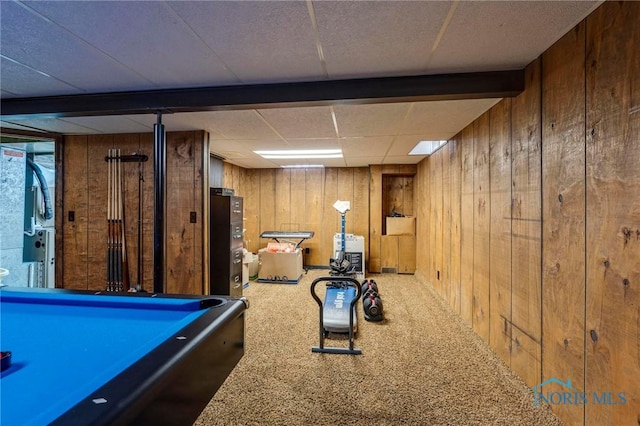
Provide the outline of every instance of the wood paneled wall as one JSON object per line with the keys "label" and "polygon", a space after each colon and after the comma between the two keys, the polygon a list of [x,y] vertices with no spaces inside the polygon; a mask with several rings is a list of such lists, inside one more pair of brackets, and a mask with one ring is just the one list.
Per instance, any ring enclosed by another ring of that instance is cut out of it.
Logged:
{"label": "wood paneled wall", "polygon": [[[543,149],[542,153],[543,175],[543,191],[542,195],[544,226],[542,235],[544,244],[542,261],[543,287],[543,372],[545,377],[571,378],[573,386],[584,391],[585,331],[585,202],[585,110],[586,106],[585,83],[585,24],[581,23],[571,31],[543,55],[542,95],[543,99]],[[584,407],[573,405],[557,406],[556,412],[569,423],[582,424],[584,420]]]}
{"label": "wood paneled wall", "polygon": [[620,406],[587,406],[585,417],[590,424],[629,424],[640,421],[640,24],[640,2],[614,2],[600,7],[586,22],[586,207],[586,351],[586,389],[629,390],[628,403]]}
{"label": "wood paneled wall", "polygon": [[[587,392],[588,403],[551,405],[567,424],[612,425],[640,425],[640,24],[640,2],[606,2],[526,68],[526,90],[516,98],[504,99],[417,167],[418,246],[425,255],[418,258],[418,275],[428,281],[518,375],[532,387],[551,378],[572,382],[572,392]],[[612,400],[607,404],[595,400],[593,395],[611,392]],[[550,384],[544,391],[567,392],[559,384]]]}
{"label": "wood paneled wall", "polygon": [[[153,289],[153,205],[154,199],[153,134],[144,134],[133,134],[66,136],[62,145],[62,171],[64,184],[61,207],[63,216],[62,229],[62,282],[64,288],[77,289],[104,290],[106,285],[107,221],[107,164],[105,157],[109,148],[120,148],[122,155],[136,153],[149,155],[149,159],[139,171],[137,163],[122,163],[125,222],[125,238],[131,283],[136,284],[138,273],[138,216],[139,208],[138,185],[141,173],[142,180],[142,286],[149,291]],[[166,221],[166,236],[167,244],[165,261],[166,293],[203,294],[204,236],[204,183],[207,178],[203,164],[208,164],[205,132],[167,132]],[[191,211],[196,213],[196,223],[190,223]],[[70,221],[69,212],[73,212],[74,220]]]}
{"label": "wood paneled wall", "polygon": [[[314,231],[314,237],[304,242],[301,247],[309,249],[309,253],[304,255],[304,264],[312,266],[326,266],[333,255],[333,239],[335,234],[341,232],[341,216],[332,206],[338,200],[351,201],[351,208],[346,215],[346,233],[365,236],[365,244],[369,243],[369,189],[370,177],[369,168],[248,169],[225,163],[224,174],[224,186],[234,189],[237,195],[244,197],[245,248],[255,253],[272,240],[259,238],[262,232],[270,230],[285,231]],[[366,249],[365,258],[369,260],[370,252]]]}
{"label": "wood paneled wall", "polygon": [[[225,162],[224,169],[224,186],[235,189],[237,195],[245,197],[245,244],[248,250],[256,252],[267,244],[268,240],[258,238],[262,232],[268,230],[308,230],[316,232],[314,238],[306,241],[302,246],[310,249],[304,260],[307,266],[326,266],[333,253],[333,236],[341,230],[340,214],[332,207],[337,199],[351,201],[351,209],[346,216],[346,232],[365,237],[365,255],[368,272],[380,273],[383,263],[395,266],[400,273],[413,273],[415,266],[415,237],[390,237],[393,241],[385,241],[384,230],[384,218],[395,209],[406,215],[415,215],[416,210],[414,178],[417,169],[416,165],[377,165],[359,168],[293,169],[246,169]],[[399,260],[399,251],[410,253]]]}
{"label": "wood paneled wall", "polygon": [[400,250],[415,252],[415,239],[408,237],[397,238],[392,236],[385,236],[386,230],[386,217],[394,208],[399,210],[406,215],[413,215],[415,210],[414,176],[417,169],[417,165],[371,165],[370,170],[370,180],[368,198],[370,207],[369,218],[369,237],[368,241],[369,249],[368,272],[380,273],[384,267],[390,267],[400,272],[406,272],[413,273],[415,266],[415,258],[407,259],[405,253],[402,260]]}

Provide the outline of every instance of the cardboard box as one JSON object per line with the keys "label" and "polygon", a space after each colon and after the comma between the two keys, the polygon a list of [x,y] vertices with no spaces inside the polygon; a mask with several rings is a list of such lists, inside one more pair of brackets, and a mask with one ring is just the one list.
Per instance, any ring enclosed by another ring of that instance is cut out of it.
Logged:
{"label": "cardboard box", "polygon": [[386,217],[386,235],[415,235],[415,217],[411,216],[405,217]]}
{"label": "cardboard box", "polygon": [[258,254],[260,263],[258,275],[258,282],[282,283],[291,284],[297,284],[303,272],[303,266],[302,251],[298,249],[291,253],[279,252],[274,253],[270,252],[266,249],[260,249]]}

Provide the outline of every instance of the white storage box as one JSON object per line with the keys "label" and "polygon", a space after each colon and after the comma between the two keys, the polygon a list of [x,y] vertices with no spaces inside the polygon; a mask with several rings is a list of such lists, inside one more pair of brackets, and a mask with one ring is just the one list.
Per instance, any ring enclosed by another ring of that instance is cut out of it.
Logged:
{"label": "white storage box", "polygon": [[[364,279],[366,270],[365,259],[364,237],[362,236],[351,234],[345,234],[345,258],[353,265],[355,265],[355,271],[356,269],[358,279]],[[342,234],[337,232],[334,236],[334,253],[341,250],[341,240]]]}

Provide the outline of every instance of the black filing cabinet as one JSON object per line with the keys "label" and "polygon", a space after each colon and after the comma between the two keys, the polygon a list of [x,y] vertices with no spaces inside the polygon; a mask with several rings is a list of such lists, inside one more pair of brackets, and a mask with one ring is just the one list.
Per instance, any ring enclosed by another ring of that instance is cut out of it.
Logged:
{"label": "black filing cabinet", "polygon": [[210,264],[209,277],[210,294],[238,297],[242,296],[243,283],[242,278],[243,244],[243,197],[216,194],[212,188],[210,195]]}

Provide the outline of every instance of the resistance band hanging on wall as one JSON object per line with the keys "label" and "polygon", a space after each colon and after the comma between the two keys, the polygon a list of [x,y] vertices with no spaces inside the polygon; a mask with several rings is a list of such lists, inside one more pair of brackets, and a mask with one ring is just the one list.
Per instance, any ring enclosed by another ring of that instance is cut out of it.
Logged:
{"label": "resistance band hanging on wall", "polygon": [[[108,227],[107,250],[107,276],[106,291],[142,291],[142,238],[142,184],[143,178],[140,164],[148,160],[148,156],[139,154],[121,156],[120,149],[109,149],[105,160],[108,164],[108,176],[107,217]],[[138,216],[138,253],[138,282],[131,287],[130,282],[125,235],[122,166],[123,162],[139,162],[138,177],[139,181],[138,188],[139,206],[140,210]]]}

